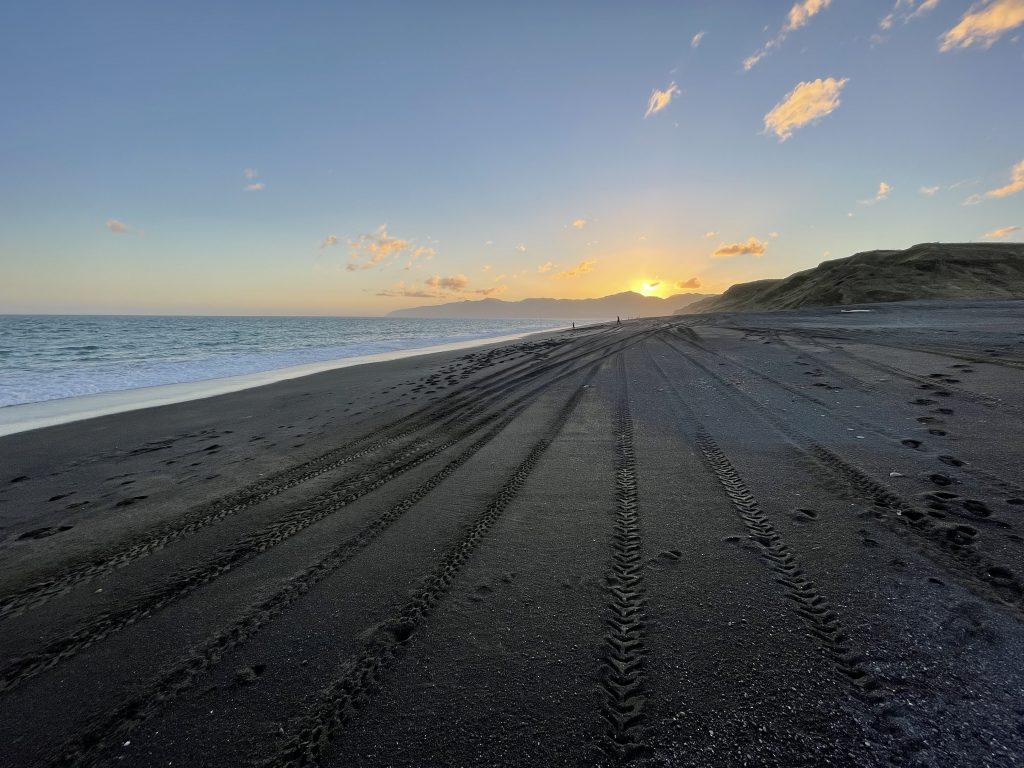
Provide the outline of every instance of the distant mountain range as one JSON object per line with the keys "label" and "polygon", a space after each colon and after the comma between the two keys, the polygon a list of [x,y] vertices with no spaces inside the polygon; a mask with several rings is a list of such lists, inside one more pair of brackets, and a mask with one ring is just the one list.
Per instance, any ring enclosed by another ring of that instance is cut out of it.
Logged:
{"label": "distant mountain range", "polygon": [[758,311],[926,299],[1024,298],[1024,243],[925,243],[903,250],[880,250],[858,253],[852,256],[823,262],[817,266],[782,279],[770,279],[734,285],[719,296],[710,297],[676,310],[675,314]]}
{"label": "distant mountain range", "polygon": [[710,294],[679,294],[664,299],[629,291],[599,298],[585,299],[565,299],[533,298],[516,301],[507,301],[496,299],[469,300],[438,305],[396,310],[389,313],[388,317],[497,319],[555,318],[573,320],[595,320],[634,317],[650,317],[670,315],[694,302],[708,298]]}

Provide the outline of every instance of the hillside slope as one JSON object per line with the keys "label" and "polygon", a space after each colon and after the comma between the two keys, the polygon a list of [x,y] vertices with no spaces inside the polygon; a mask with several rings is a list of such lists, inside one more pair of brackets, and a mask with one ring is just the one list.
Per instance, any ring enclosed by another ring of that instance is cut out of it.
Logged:
{"label": "hillside slope", "polygon": [[824,262],[815,267],[781,279],[772,279],[734,285],[721,295],[705,299],[678,310],[676,314],[734,311],[759,311],[922,299],[1024,298],[1024,243],[929,243],[916,245],[905,250],[881,250],[859,253],[849,257]]}

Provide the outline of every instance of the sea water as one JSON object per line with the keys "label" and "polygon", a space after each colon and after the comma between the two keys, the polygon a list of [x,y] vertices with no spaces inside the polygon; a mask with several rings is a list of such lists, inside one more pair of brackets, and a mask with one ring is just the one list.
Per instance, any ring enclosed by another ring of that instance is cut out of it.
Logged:
{"label": "sea water", "polygon": [[168,385],[207,381],[370,355],[386,358],[391,353],[544,330],[570,324],[556,319],[477,320],[333,317],[205,317],[0,315],[0,407]]}

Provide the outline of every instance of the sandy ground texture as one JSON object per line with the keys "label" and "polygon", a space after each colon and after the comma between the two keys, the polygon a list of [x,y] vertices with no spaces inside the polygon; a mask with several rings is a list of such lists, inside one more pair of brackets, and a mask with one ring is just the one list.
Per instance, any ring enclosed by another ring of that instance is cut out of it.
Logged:
{"label": "sandy ground texture", "polygon": [[1024,766],[1024,301],[875,305],[869,313],[828,310],[655,319],[557,333],[496,346],[330,372],[224,396],[49,428],[0,439],[0,764],[7,766],[615,766]]}

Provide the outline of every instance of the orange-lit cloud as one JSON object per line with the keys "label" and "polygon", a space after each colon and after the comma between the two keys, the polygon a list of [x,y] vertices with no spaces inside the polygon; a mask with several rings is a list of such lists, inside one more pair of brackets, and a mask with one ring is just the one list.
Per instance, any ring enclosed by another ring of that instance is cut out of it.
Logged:
{"label": "orange-lit cloud", "polygon": [[493,286],[488,288],[472,289],[468,287],[469,282],[467,276],[459,274],[446,277],[438,275],[433,276],[424,281],[429,290],[420,288],[400,282],[392,288],[381,290],[375,295],[391,297],[422,298],[441,299],[469,295],[486,297],[506,291],[506,286],[502,285]]}
{"label": "orange-lit cloud", "polygon": [[675,82],[672,82],[666,90],[662,91],[654,89],[649,98],[648,107],[644,117],[646,118],[653,114],[659,112],[669,105],[673,98],[681,93]]}
{"label": "orange-lit cloud", "polygon": [[[350,257],[355,261],[346,266],[346,270],[353,271],[363,269],[368,269],[383,262],[389,263],[412,247],[410,241],[390,236],[385,225],[381,225],[374,234],[362,234],[358,239],[349,241]],[[423,256],[429,257],[434,255],[433,249],[425,246],[419,246],[408,254],[414,259]]]}
{"label": "orange-lit cloud", "polygon": [[773,49],[779,47],[790,33],[806,25],[812,17],[816,15],[830,5],[831,0],[801,0],[793,5],[788,12],[786,21],[776,36],[770,40],[759,50],[744,60],[743,64],[746,71],[751,69]]}
{"label": "orange-lit cloud", "polygon": [[321,249],[338,245],[339,240],[338,236],[334,234],[330,234],[324,238],[321,242],[320,247]]}
{"label": "orange-lit cloud", "polygon": [[542,274],[550,271],[555,268],[556,265],[552,262],[549,261],[539,266],[537,271]]}
{"label": "orange-lit cloud", "polygon": [[827,78],[800,83],[778,104],[764,117],[765,131],[775,132],[781,143],[792,136],[793,130],[817,121],[834,111],[840,104],[839,96],[848,79]]}
{"label": "orange-lit cloud", "polygon": [[975,194],[970,196],[964,203],[970,205],[976,204],[985,199],[1008,197],[1024,190],[1024,159],[1011,168],[1011,180],[1009,184],[986,192],[982,194]]}
{"label": "orange-lit cloud", "polygon": [[695,290],[700,288],[702,284],[698,278],[694,277],[684,281],[680,281],[676,283],[675,287],[680,290]]}
{"label": "orange-lit cloud", "polygon": [[892,187],[886,182],[882,181],[879,185],[878,189],[874,198],[860,201],[862,205],[872,205],[883,200],[887,199]]}
{"label": "orange-lit cloud", "polygon": [[942,52],[967,48],[977,44],[987,49],[1006,32],[1024,24],[1024,0],[983,0],[971,6],[961,19],[958,24],[941,36],[939,48]]}
{"label": "orange-lit cloud", "polygon": [[1021,227],[1017,226],[1007,226],[986,233],[982,236],[989,239],[996,239],[1005,237],[1014,232],[1021,230]]}
{"label": "orange-lit cloud", "polygon": [[127,234],[129,231],[129,226],[117,219],[108,219],[105,225],[108,230],[115,234]]}
{"label": "orange-lit cloud", "polygon": [[713,252],[713,257],[718,258],[728,258],[741,255],[752,255],[760,257],[765,253],[766,247],[766,243],[751,236],[746,242],[742,242],[730,244],[720,244],[718,248]]}
{"label": "orange-lit cloud", "polygon": [[586,219],[580,218],[576,218],[572,223],[573,227],[578,230],[582,230],[588,223]]}
{"label": "orange-lit cloud", "polygon": [[560,278],[573,278],[591,272],[598,262],[594,260],[583,260],[576,267],[556,274],[555,277]]}
{"label": "orange-lit cloud", "polygon": [[717,231],[709,230],[711,231],[707,231],[703,234],[703,238],[708,239],[709,239],[716,236],[720,233]]}
{"label": "orange-lit cloud", "polygon": [[896,21],[902,21],[904,24],[934,9],[939,4],[939,0],[896,0],[894,7],[879,23],[879,28],[884,31],[891,29]]}

